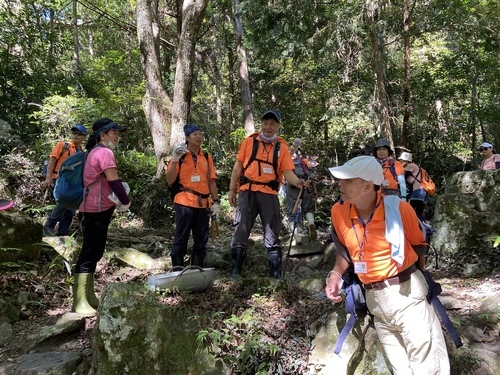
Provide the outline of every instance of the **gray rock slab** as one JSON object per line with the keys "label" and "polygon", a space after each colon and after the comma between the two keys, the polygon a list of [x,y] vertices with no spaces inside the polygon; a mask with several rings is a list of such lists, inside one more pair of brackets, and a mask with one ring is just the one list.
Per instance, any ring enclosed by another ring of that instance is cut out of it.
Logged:
{"label": "gray rock slab", "polygon": [[41,374],[60,375],[71,375],[81,361],[82,359],[82,354],[77,352],[47,352],[43,353],[35,353],[22,355],[16,358],[14,363],[0,364],[0,374],[5,375],[37,375]]}

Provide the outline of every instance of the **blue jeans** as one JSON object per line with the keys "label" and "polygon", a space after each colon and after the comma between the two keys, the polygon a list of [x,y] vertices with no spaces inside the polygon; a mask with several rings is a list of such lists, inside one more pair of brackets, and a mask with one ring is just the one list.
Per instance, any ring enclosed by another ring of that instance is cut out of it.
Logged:
{"label": "blue jeans", "polygon": [[50,229],[52,232],[59,221],[59,226],[57,235],[64,236],[69,234],[69,229],[72,223],[73,218],[75,214],[75,210],[69,210],[60,204],[57,203],[46,222],[45,221],[44,227]]}

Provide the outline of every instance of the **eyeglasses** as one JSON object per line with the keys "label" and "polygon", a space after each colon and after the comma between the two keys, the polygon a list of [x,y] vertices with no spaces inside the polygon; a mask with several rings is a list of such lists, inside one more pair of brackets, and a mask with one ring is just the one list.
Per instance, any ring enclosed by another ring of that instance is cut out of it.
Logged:
{"label": "eyeglasses", "polygon": [[84,136],[87,134],[81,133],[83,132],[73,131],[72,134],[75,135],[80,136]]}
{"label": "eyeglasses", "polygon": [[488,147],[480,147],[479,149],[481,152],[484,151],[488,150],[490,148]]}

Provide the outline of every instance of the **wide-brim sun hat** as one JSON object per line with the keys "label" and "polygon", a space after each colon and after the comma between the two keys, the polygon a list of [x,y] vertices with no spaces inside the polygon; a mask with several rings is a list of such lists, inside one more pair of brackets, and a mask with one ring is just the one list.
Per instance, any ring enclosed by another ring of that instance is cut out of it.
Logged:
{"label": "wide-brim sun hat", "polygon": [[389,151],[389,155],[391,155],[393,154],[393,150],[391,148],[390,144],[388,140],[384,138],[382,138],[377,141],[373,149],[373,153],[376,157],[376,152],[378,148],[382,147],[386,147]]}

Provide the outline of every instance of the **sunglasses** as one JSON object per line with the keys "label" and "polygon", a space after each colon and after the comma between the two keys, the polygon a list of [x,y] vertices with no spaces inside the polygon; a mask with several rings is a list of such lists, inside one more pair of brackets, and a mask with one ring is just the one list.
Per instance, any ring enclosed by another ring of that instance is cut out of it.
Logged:
{"label": "sunglasses", "polygon": [[84,136],[85,134],[81,132],[75,131],[72,132],[73,135]]}
{"label": "sunglasses", "polygon": [[484,151],[488,150],[490,148],[488,147],[480,147],[479,149],[481,152]]}

